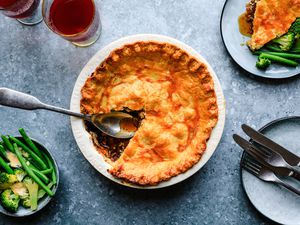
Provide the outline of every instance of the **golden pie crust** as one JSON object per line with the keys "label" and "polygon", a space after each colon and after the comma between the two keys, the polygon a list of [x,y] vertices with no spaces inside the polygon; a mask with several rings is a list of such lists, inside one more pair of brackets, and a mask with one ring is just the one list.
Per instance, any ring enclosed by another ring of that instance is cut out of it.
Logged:
{"label": "golden pie crust", "polygon": [[[213,128],[216,124],[218,119],[218,109],[212,76],[204,63],[194,58],[181,49],[168,43],[146,42],[137,42],[125,46],[112,52],[109,57],[103,61],[87,80],[81,91],[82,95],[81,104],[81,112],[90,114],[101,113],[107,113],[113,110],[122,110],[126,108],[136,111],[143,110],[145,117],[137,131],[117,161],[107,160],[113,167],[108,171],[113,175],[126,181],[140,185],[155,185],[170,178],[186,171],[199,161],[206,148],[206,144]],[[103,152],[101,147],[97,146],[99,152]]]}
{"label": "golden pie crust", "polygon": [[251,38],[247,43],[249,47],[253,50],[259,49],[263,46],[270,41],[287,33],[290,27],[297,17],[300,17],[300,0],[259,0],[256,4],[256,8],[254,16],[253,25],[253,34]]}

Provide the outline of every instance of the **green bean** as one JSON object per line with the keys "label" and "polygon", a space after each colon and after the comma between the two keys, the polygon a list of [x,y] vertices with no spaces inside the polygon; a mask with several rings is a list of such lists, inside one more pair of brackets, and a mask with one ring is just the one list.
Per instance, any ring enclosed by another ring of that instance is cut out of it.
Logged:
{"label": "green bean", "polygon": [[0,156],[0,164],[6,172],[10,174],[14,174],[14,172],[10,167],[8,164],[9,163],[6,163],[4,159]]}
{"label": "green bean", "polygon": [[25,159],[29,161],[31,165],[33,165],[36,169],[41,170],[43,169],[36,163],[37,162],[32,159],[33,158],[28,158],[28,159],[24,156],[23,156]]}
{"label": "green bean", "polygon": [[31,165],[29,165],[29,169],[30,167],[34,173],[42,180],[47,184],[49,183],[49,178],[45,175],[42,173],[37,169]]}
{"label": "green bean", "polygon": [[39,149],[38,149],[34,143],[29,137],[26,133],[24,129],[22,128],[20,128],[19,131],[22,136],[24,140],[31,149],[41,158],[42,158],[42,156]]}
{"label": "green bean", "polygon": [[46,175],[46,174],[50,174],[52,171],[52,169],[42,170],[44,171],[39,170],[35,165],[30,162],[28,163],[30,163],[29,166],[35,173],[36,175],[46,183],[49,183],[50,180],[49,179]]}
{"label": "green bean", "polygon": [[53,169],[51,168],[52,169],[48,169],[40,171],[42,173],[46,175],[52,173]]}
{"label": "green bean", "polygon": [[[34,169],[40,171],[40,169],[34,164],[30,161],[26,161],[27,164],[31,169]],[[26,158],[24,159],[26,160]]]}
{"label": "green bean", "polygon": [[[43,198],[46,193],[43,189],[40,189],[38,193],[38,199],[39,199]],[[49,187],[47,188],[52,188],[53,184],[54,185],[51,181],[47,186]]]}
{"label": "green bean", "polygon": [[13,144],[17,156],[22,166],[25,171],[40,187],[44,189],[49,196],[54,196],[53,192],[41,181],[29,167],[30,166],[27,166],[26,162],[18,148],[17,144],[15,142],[14,145]]}
{"label": "green bean", "polygon": [[48,166],[51,167],[48,169],[52,169],[51,177],[52,179],[52,181],[55,185],[57,182],[56,172],[53,164],[50,159],[47,155],[48,154],[43,153],[43,155],[47,161]]}
{"label": "green bean", "polygon": [[263,51],[259,51],[257,52],[252,53],[255,54],[260,54],[264,53],[278,56],[289,59],[300,59],[300,54],[291,53],[281,52],[275,52]]}
{"label": "green bean", "polygon": [[52,181],[55,185],[57,183],[57,179],[56,174],[54,169],[51,174]]}
{"label": "green bean", "polygon": [[37,163],[43,170],[48,168],[47,167],[46,165],[41,158],[37,155],[29,148],[23,143],[21,141],[14,137],[10,136],[9,135],[10,140],[11,140],[25,151],[29,153],[29,154],[36,163]]}
{"label": "green bean", "polygon": [[7,154],[3,146],[1,144],[0,146],[0,155],[2,155],[6,160],[7,158]]}
{"label": "green bean", "polygon": [[2,135],[1,137],[3,141],[6,148],[10,151],[14,153],[14,149],[13,146],[9,140],[6,136]]}
{"label": "green bean", "polygon": [[296,67],[298,64],[298,63],[292,60],[286,59],[282,57],[266,53],[261,53],[259,57],[270,59],[272,61],[278,62],[279,63],[284,64],[288,66],[292,66]]}

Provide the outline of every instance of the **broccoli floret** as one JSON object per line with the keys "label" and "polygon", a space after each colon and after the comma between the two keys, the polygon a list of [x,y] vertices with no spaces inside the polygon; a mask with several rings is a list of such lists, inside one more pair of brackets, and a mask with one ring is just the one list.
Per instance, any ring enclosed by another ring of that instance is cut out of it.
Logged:
{"label": "broccoli floret", "polygon": [[20,197],[18,195],[14,194],[12,190],[10,189],[6,189],[8,190],[3,191],[0,197],[1,203],[4,208],[8,211],[13,212],[13,213],[17,211],[19,206]]}
{"label": "broccoli floret", "polygon": [[30,204],[31,210],[35,210],[37,209],[38,197],[38,187],[39,187],[37,183],[33,181],[30,177],[28,177],[28,176],[24,178],[23,182],[27,189],[28,189],[29,195]]}
{"label": "broccoli floret", "polygon": [[20,182],[13,184],[11,187],[11,189],[14,193],[15,194],[19,196],[20,196],[21,199],[25,199],[29,197],[29,194],[27,188],[22,182]]}
{"label": "broccoli floret", "polygon": [[24,170],[20,169],[16,169],[15,168],[14,173],[16,176],[19,182],[21,182],[24,178],[26,176],[26,172]]}
{"label": "broccoli floret", "polygon": [[289,32],[291,32],[295,34],[295,42],[291,50],[298,53],[300,52],[300,18],[297,18],[292,25],[289,30]]}
{"label": "broccoli floret", "polygon": [[295,39],[295,34],[290,32],[291,33],[288,33],[282,36],[271,41],[271,43],[273,43],[277,44],[279,48],[283,51],[287,51],[291,49],[294,43]]}
{"label": "broccoli floret", "polygon": [[299,36],[299,37],[296,38],[295,41],[295,42],[292,48],[291,47],[291,51],[293,51],[299,53],[300,52],[300,32],[297,36]]}
{"label": "broccoli floret", "polygon": [[30,208],[31,206],[30,202],[30,198],[28,197],[26,198],[21,200],[21,205],[25,208]]}
{"label": "broccoli floret", "polygon": [[271,61],[270,60],[259,56],[258,59],[258,61],[256,63],[256,67],[259,69],[265,69],[269,66],[271,65]]}
{"label": "broccoli floret", "polygon": [[300,18],[297,18],[291,26],[289,30],[289,32],[291,32],[295,34],[296,35],[300,33]]}
{"label": "broccoli floret", "polygon": [[0,174],[0,190],[2,190],[10,188],[14,183],[18,182],[17,176],[13,174],[1,173]]}

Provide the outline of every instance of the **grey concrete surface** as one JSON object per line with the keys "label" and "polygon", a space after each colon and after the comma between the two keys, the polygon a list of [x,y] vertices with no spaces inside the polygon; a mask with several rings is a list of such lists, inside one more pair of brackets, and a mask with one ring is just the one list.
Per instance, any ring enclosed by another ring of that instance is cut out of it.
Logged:
{"label": "grey concrete surface", "polygon": [[25,224],[61,224],[65,225],[90,224],[214,224],[218,225],[229,224],[270,224],[271,222],[259,214],[249,202],[242,188],[239,171],[240,149],[233,143],[232,133],[241,133],[240,124],[246,123],[258,128],[271,120],[288,115],[300,115],[300,79],[296,78],[280,81],[273,81],[254,78],[243,71],[231,60],[222,43],[219,28],[219,20],[224,1],[214,0],[128,0],[124,1],[110,0],[99,0],[98,4],[103,27],[102,37],[93,46],[86,48],[78,48],[50,32],[43,23],[33,27],[26,27],[14,20],[0,15],[0,85],[35,95],[47,103],[65,107],[69,106],[72,89],[78,75],[85,64],[97,51],[110,42],[124,36],[141,33],[156,33],[170,36],[184,42],[197,50],[210,62],[221,82],[227,101],[227,118],[223,137],[214,155],[202,170],[186,181],[167,189],[152,191],[141,191],[125,188],[111,182],[96,172],[79,151],[72,134],[69,120],[66,116],[44,111],[23,111],[0,106],[0,132],[6,134],[16,134],[19,127],[23,127],[30,131],[31,136],[45,144],[53,153],[59,165],[61,173],[61,181],[57,195],[50,205],[37,215],[23,219],[14,219],[0,215],[0,225]]}

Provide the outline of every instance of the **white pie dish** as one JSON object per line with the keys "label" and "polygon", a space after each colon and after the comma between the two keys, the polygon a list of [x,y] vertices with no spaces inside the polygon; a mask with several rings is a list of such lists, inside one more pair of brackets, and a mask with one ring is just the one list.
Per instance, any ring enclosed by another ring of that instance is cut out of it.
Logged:
{"label": "white pie dish", "polygon": [[111,43],[96,53],[85,66],[82,70],[78,78],[74,87],[70,106],[71,110],[78,112],[80,111],[81,88],[82,88],[86,80],[101,62],[105,60],[112,51],[125,45],[134,43],[140,41],[151,41],[169,43],[178,46],[192,56],[206,64],[213,78],[219,111],[219,118],[217,124],[213,130],[210,138],[207,144],[207,148],[200,161],[187,171],[186,172],[174,177],[167,181],[162,182],[155,186],[141,186],[128,183],[125,182],[120,179],[113,177],[107,170],[112,166],[106,162],[102,155],[98,153],[93,143],[89,133],[87,132],[81,119],[71,118],[71,124],[74,136],[81,151],[85,157],[97,171],[113,181],[126,186],[135,188],[146,189],[153,189],[166,187],[180,182],[191,176],[201,168],[202,168],[212,155],[221,139],[225,122],[225,101],[220,82],[209,64],[203,57],[192,48],[181,42],[172,38],[160,35],[145,34],[131,36],[125,37]]}

